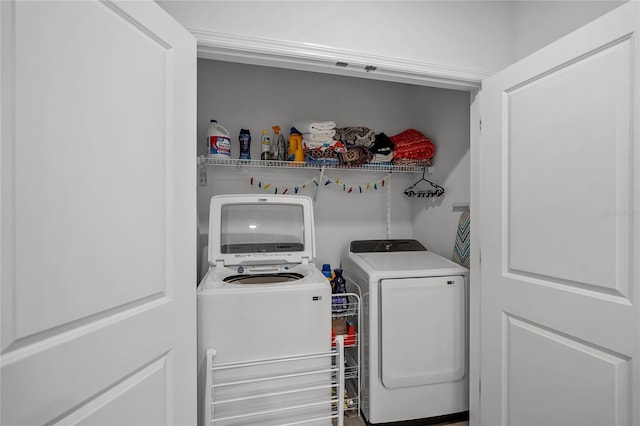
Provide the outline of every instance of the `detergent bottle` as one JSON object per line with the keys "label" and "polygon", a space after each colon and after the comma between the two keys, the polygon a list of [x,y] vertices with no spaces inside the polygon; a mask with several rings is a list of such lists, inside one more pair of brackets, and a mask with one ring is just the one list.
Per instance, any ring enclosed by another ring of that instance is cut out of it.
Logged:
{"label": "detergent bottle", "polygon": [[286,160],[287,150],[286,143],[283,136],[280,132],[281,128],[277,125],[271,127],[274,133],[271,142],[271,151],[273,155],[273,159],[276,160],[282,161]]}
{"label": "detergent bottle", "polygon": [[250,130],[246,129],[241,129],[239,135],[240,150],[239,159],[251,159],[250,151],[250,147],[251,139]]}
{"label": "detergent bottle", "polygon": [[304,152],[302,146],[302,136],[296,128],[292,126],[289,138],[288,161],[303,162],[304,160]]}
{"label": "detergent bottle", "polygon": [[330,281],[333,279],[332,274],[332,272],[330,264],[323,264],[322,267],[322,274]]}
{"label": "detergent bottle", "polygon": [[229,132],[214,119],[212,119],[208,128],[206,140],[207,144],[207,156],[228,159],[231,157],[231,141]]}
{"label": "detergent bottle", "polygon": [[335,277],[331,282],[334,296],[332,298],[332,313],[340,313],[345,312],[348,308],[348,298],[345,293],[346,293],[346,281],[343,275],[343,269],[334,269]]}
{"label": "detergent bottle", "polygon": [[271,150],[271,143],[270,138],[268,134],[268,131],[266,129],[262,131],[261,142],[261,160],[269,160],[273,159],[273,156]]}

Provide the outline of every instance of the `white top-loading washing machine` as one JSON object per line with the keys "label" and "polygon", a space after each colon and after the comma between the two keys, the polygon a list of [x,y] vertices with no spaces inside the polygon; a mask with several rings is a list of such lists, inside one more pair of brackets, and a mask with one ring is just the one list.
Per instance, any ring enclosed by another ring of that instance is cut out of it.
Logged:
{"label": "white top-loading washing machine", "polygon": [[362,394],[361,399],[362,413],[371,424],[445,416],[465,416],[468,409],[467,341],[467,269],[434,253],[428,251],[417,240],[364,240],[352,241],[342,260],[342,267],[351,291],[360,291],[362,296],[362,312],[363,324],[360,330],[363,344],[361,351]]}
{"label": "white top-loading washing machine", "polygon": [[[210,204],[209,269],[197,289],[200,423],[211,417],[217,419],[216,424],[268,425],[308,418],[321,418],[330,414],[332,404],[312,403],[331,396],[331,359],[326,356],[298,361],[272,362],[267,360],[296,358],[301,355],[328,353],[331,348],[331,289],[326,278],[313,263],[315,253],[313,205],[310,198],[301,196],[225,195],[213,197]],[[217,403],[205,399],[206,365],[207,349],[215,349],[215,365],[222,365],[212,385]],[[286,379],[266,380],[281,373],[293,376]],[[331,424],[329,419],[310,424]],[[226,367],[243,364],[243,369]],[[309,371],[322,371],[312,375]]]}

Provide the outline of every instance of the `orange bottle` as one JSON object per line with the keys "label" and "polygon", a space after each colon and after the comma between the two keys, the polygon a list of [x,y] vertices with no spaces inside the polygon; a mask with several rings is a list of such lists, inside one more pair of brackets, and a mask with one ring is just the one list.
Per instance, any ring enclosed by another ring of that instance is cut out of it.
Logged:
{"label": "orange bottle", "polygon": [[289,144],[288,157],[287,157],[289,161],[302,162],[304,161],[304,152],[302,146],[302,135],[292,126],[290,135],[288,140]]}

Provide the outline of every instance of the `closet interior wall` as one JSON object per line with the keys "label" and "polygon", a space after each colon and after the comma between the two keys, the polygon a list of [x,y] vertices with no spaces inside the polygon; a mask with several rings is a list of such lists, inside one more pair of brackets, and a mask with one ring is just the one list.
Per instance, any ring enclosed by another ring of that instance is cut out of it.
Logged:
{"label": "closet interior wall", "polygon": [[[272,194],[276,191],[291,193],[297,186],[300,194],[315,197],[316,245],[316,262],[338,266],[342,252],[351,240],[389,238],[418,238],[431,250],[446,257],[451,258],[459,212],[453,211],[452,204],[469,201],[469,126],[470,96],[469,92],[318,73],[203,59],[198,59],[198,154],[204,156],[206,131],[210,119],[215,119],[230,132],[232,143],[232,158],[238,158],[239,150],[238,134],[241,128],[249,129],[252,137],[251,159],[260,159],[260,134],[265,128],[272,134],[272,126],[279,125],[286,138],[294,121],[307,119],[335,121],[338,127],[365,126],[390,136],[412,127],[432,139],[437,149],[432,174],[426,176],[447,189],[444,197],[436,199],[407,198],[402,191],[421,177],[421,173],[392,173],[383,187],[380,182],[390,174],[386,172],[326,170],[318,186],[312,182],[320,177],[320,169],[205,166],[207,184],[198,186],[199,244],[200,262],[207,239],[209,202],[212,195],[260,193]],[[351,193],[342,189],[354,188]]]}

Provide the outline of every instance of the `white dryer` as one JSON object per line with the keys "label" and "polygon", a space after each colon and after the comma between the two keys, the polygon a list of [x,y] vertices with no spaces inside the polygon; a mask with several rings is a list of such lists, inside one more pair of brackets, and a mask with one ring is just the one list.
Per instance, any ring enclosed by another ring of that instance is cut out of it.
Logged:
{"label": "white dryer", "polygon": [[364,417],[372,424],[438,417],[464,418],[468,412],[467,336],[467,269],[434,253],[428,251],[417,240],[366,240],[352,241],[342,260],[342,267],[351,291],[360,291],[362,298],[362,337],[361,362],[362,386],[361,406]]}
{"label": "white dryer", "polygon": [[[325,277],[313,263],[315,252],[313,205],[309,198],[300,196],[226,195],[213,197],[210,204],[209,269],[199,285],[197,292],[199,392],[199,420],[202,424],[215,416],[217,425],[257,425],[282,424],[284,419],[293,423],[296,419],[323,419],[309,424],[330,424],[331,403],[313,402],[331,399],[331,358],[320,356],[298,360],[299,355],[320,354],[331,352],[331,289]],[[211,371],[206,371],[208,349],[215,349],[215,363],[221,367],[210,389],[217,402],[210,401],[205,387],[206,377]]]}

